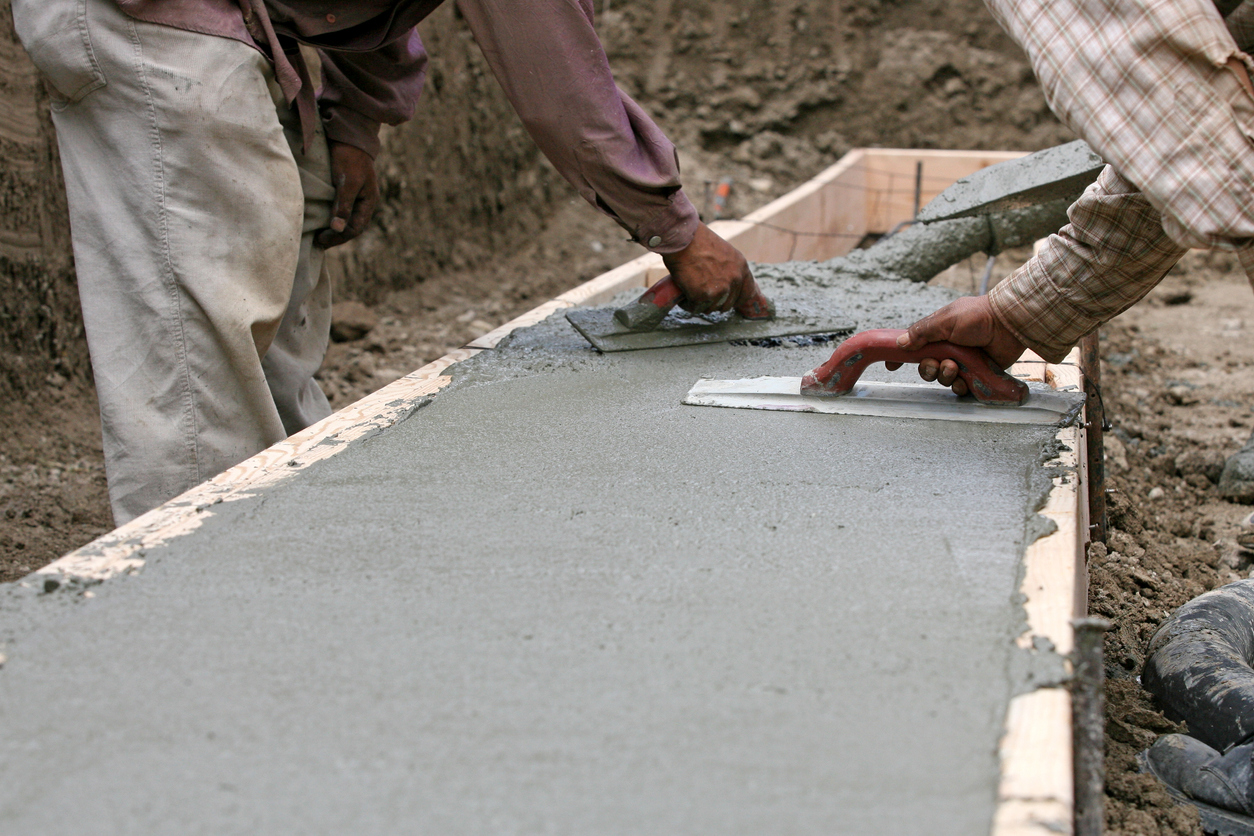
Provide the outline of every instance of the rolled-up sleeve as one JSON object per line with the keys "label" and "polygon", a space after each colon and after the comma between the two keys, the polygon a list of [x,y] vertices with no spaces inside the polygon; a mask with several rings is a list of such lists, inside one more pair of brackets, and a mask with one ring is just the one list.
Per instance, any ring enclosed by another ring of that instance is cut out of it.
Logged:
{"label": "rolled-up sleeve", "polygon": [[411,30],[399,39],[369,52],[346,52],[318,50],[322,63],[323,87],[319,97],[319,104],[327,139],[361,148],[372,156],[377,156],[380,146],[378,135],[381,123],[396,125],[411,118],[424,84],[427,62],[427,54],[416,30]]}
{"label": "rolled-up sleeve", "polygon": [[1049,238],[1038,254],[988,293],[996,318],[1016,335],[1019,340],[1050,362],[1060,362],[1079,339],[1143,298],[1188,251],[1164,232],[1161,216],[1140,191],[1108,166],[1098,179],[1068,211],[1069,224]]}
{"label": "rolled-up sleeve", "polygon": [[594,29],[591,0],[458,0],[458,4],[492,70],[530,135],[544,154],[585,199],[617,221],[638,242],[655,252],[670,253],[687,247],[700,224],[696,210],[682,190],[675,147],[642,109],[615,85],[605,53]]}

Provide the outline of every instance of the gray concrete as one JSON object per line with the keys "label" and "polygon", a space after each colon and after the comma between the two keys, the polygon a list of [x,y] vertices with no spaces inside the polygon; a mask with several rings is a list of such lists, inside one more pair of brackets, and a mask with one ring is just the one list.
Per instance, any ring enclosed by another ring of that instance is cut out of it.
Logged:
{"label": "gray concrete", "polygon": [[925,206],[918,214],[918,220],[925,223],[1023,208],[1058,200],[1073,202],[1094,182],[1105,165],[1101,157],[1081,139],[1015,159],[990,166],[957,181]]}
{"label": "gray concrete", "polygon": [[980,252],[995,254],[1012,247],[1026,246],[1056,231],[1067,223],[1067,210],[1071,201],[1059,200],[1049,203],[982,216],[912,225],[892,236],[883,239],[869,249],[855,250],[844,257],[832,260],[826,266],[839,275],[869,278],[898,277],[919,282],[927,282],[949,266]]}
{"label": "gray concrete", "polygon": [[[406,421],[251,499],[220,505],[201,530],[147,553],[143,572],[82,591],[7,587],[0,608],[8,658],[0,675],[0,832],[19,834],[173,833],[974,834],[987,832],[996,800],[997,744],[1009,696],[1029,686],[1032,665],[1011,641],[1023,626],[1016,590],[1024,542],[1041,530],[1033,511],[1049,486],[1044,458],[1053,429],[684,407],[679,402],[696,378],[802,373],[826,358],[832,346],[760,348],[725,344],[597,356],[559,315],[457,368],[458,382]],[[765,289],[808,287],[864,328],[901,326],[948,300],[947,292],[903,281],[846,281],[829,268],[761,269]]]}

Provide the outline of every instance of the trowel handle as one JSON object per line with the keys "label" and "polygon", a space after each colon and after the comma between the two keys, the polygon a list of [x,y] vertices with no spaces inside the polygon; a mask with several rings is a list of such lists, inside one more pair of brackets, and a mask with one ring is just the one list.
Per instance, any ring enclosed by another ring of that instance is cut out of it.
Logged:
{"label": "trowel handle", "polygon": [[[671,276],[667,276],[651,286],[636,302],[615,311],[614,317],[617,322],[628,329],[636,331],[652,330],[658,326],[673,307],[683,300],[683,292]],[[757,320],[774,318],[774,306],[764,295],[753,280],[749,281],[753,282],[751,296],[736,306],[736,312],[746,319]]]}
{"label": "trowel handle", "polygon": [[897,345],[897,338],[907,332],[899,329],[877,329],[859,333],[842,342],[828,361],[802,377],[801,394],[816,396],[837,396],[850,392],[866,367],[874,362],[918,363],[924,359],[953,360],[959,367],[958,376],[965,382],[970,393],[980,402],[995,405],[1021,405],[1029,395],[1028,386],[1000,369],[983,349],[956,345],[949,342],[935,342],[913,351],[904,350]]}

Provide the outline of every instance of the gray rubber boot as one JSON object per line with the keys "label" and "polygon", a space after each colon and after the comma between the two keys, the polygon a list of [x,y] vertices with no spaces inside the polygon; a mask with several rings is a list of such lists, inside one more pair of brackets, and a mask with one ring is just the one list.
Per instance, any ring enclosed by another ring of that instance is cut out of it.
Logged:
{"label": "gray rubber boot", "polygon": [[1244,503],[1254,503],[1254,435],[1253,433],[1242,449],[1227,459],[1218,484],[1221,495],[1227,499]]}
{"label": "gray rubber boot", "polygon": [[1188,735],[1172,734],[1161,737],[1139,757],[1144,767],[1163,783],[1175,799],[1194,805],[1200,812],[1204,831],[1225,836],[1254,836],[1254,763],[1250,760],[1254,754],[1254,742],[1231,747],[1224,755]]}

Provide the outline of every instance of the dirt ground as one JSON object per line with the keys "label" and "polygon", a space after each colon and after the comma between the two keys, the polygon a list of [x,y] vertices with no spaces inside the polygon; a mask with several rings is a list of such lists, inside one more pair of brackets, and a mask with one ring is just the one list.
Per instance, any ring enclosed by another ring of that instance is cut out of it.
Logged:
{"label": "dirt ground", "polygon": [[1107,486],[1111,491],[1108,545],[1091,548],[1089,611],[1110,619],[1115,626],[1105,642],[1107,677],[1107,825],[1109,834],[1194,834],[1201,831],[1191,810],[1175,807],[1153,778],[1137,773],[1133,758],[1160,733],[1182,730],[1159,714],[1137,682],[1149,637],[1171,611],[1202,592],[1250,575],[1254,554],[1238,546],[1237,535],[1254,530],[1242,523],[1253,509],[1221,500],[1215,486],[1224,458],[1241,447],[1254,427],[1254,295],[1235,260],[1227,254],[1192,252],[1147,299],[1103,329],[1103,400],[1114,428],[1106,437]]}
{"label": "dirt ground", "polygon": [[[863,0],[833,5],[795,0],[768,6],[746,0],[676,4],[618,1],[598,5],[602,32],[623,87],[639,98],[680,145],[686,183],[701,208],[704,183],[728,177],[736,183],[726,216],[742,215],[813,175],[853,146],[1038,149],[1070,138],[1048,113],[1023,60],[976,1],[897,3]],[[1111,517],[1109,544],[1091,555],[1090,609],[1118,626],[1108,637],[1108,833],[1138,835],[1199,833],[1195,818],[1134,769],[1133,756],[1159,733],[1177,728],[1154,709],[1136,682],[1148,637],[1169,611],[1204,590],[1249,575],[1254,557],[1235,542],[1249,508],[1221,501],[1214,486],[1222,460],[1241,446],[1254,428],[1254,296],[1234,260],[1222,254],[1193,253],[1149,298],[1103,330],[1105,404],[1114,428],[1107,440]],[[536,181],[560,195],[546,203],[539,231],[509,251],[451,260],[398,290],[363,294],[377,323],[363,338],[333,344],[320,378],[335,407],[343,406],[567,289],[640,253],[616,225],[590,210],[543,170]],[[110,529],[96,407],[90,384],[51,373],[0,411],[0,581],[19,577]],[[395,276],[408,262],[388,263],[382,232],[343,259],[376,258],[381,282],[402,286]],[[474,236],[474,226],[450,217],[449,235]]]}

